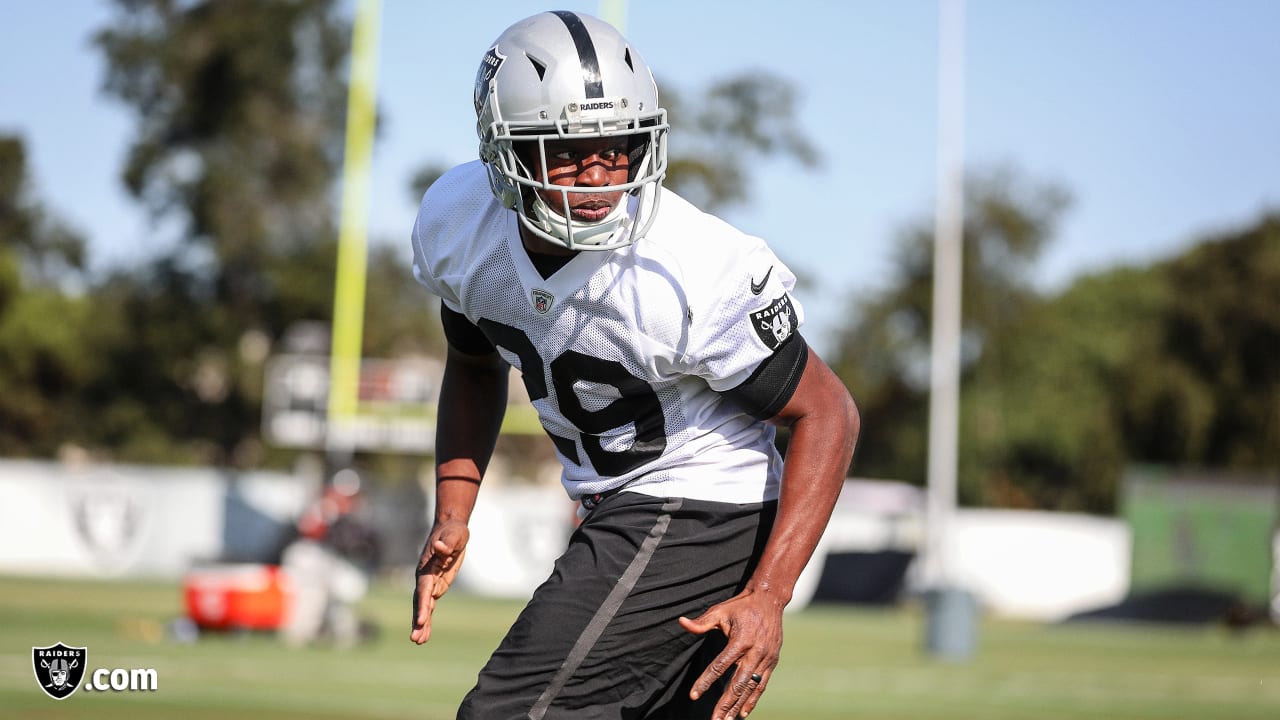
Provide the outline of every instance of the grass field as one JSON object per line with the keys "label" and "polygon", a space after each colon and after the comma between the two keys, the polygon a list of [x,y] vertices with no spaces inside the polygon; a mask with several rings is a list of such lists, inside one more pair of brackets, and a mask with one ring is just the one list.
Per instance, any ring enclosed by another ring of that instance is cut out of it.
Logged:
{"label": "grass field", "polygon": [[[191,645],[174,642],[160,630],[181,611],[181,594],[176,583],[86,582],[0,577],[0,718],[161,718],[182,720],[288,718],[409,718],[451,720],[455,705],[519,608],[519,604],[450,594],[437,611],[436,631],[430,644],[418,648],[407,641],[408,589],[388,585],[376,587],[361,609],[384,629],[378,641],[352,650],[284,648],[268,635],[206,636]],[[1225,629],[1106,624],[1051,626],[984,619],[977,655],[966,663],[941,663],[920,652],[923,625],[917,609],[872,610],[825,606],[788,615],[783,661],[753,718],[780,720],[912,719],[1275,720],[1280,717],[1280,630],[1260,627],[1239,635]],[[89,648],[89,668],[156,668],[160,685],[156,692],[92,693],[81,691],[61,702],[47,698],[34,682],[30,648],[60,642]]]}

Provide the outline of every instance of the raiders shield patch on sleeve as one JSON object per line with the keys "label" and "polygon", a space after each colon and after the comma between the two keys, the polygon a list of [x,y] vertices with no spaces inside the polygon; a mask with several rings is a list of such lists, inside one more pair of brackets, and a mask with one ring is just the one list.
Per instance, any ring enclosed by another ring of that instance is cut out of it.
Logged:
{"label": "raiders shield patch on sleeve", "polygon": [[796,315],[788,295],[784,294],[772,302],[769,306],[764,309],[750,314],[752,325],[760,339],[772,350],[776,350],[796,329]]}

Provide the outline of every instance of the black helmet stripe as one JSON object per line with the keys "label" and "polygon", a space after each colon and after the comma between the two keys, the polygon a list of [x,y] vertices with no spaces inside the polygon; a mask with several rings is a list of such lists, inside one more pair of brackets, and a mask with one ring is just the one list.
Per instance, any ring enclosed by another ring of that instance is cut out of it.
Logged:
{"label": "black helmet stripe", "polygon": [[580,60],[584,81],[585,97],[592,98],[604,98],[602,82],[598,58],[593,42],[585,25],[575,13],[567,11],[551,11],[564,22],[574,42]]}

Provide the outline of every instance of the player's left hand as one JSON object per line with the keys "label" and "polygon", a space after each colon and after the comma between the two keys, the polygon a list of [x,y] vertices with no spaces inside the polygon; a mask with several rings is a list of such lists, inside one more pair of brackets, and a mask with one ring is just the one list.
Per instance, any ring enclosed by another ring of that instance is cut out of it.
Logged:
{"label": "player's left hand", "polygon": [[728,638],[727,645],[694,683],[690,695],[695,701],[726,673],[732,671],[731,679],[717,704],[711,720],[728,720],[746,717],[754,708],[764,692],[772,671],[777,665],[783,638],[783,603],[766,592],[749,590],[713,607],[696,619],[678,618],[685,631],[701,635],[718,628]]}

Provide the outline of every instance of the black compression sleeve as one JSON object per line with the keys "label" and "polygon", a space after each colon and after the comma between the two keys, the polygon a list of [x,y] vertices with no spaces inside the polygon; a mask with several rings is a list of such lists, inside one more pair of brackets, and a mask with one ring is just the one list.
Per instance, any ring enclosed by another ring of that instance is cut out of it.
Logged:
{"label": "black compression sleeve", "polygon": [[440,308],[441,321],[445,336],[450,346],[463,353],[470,355],[486,355],[496,351],[495,347],[477,326],[469,321],[465,315],[453,311],[442,302]]}
{"label": "black compression sleeve", "polygon": [[778,414],[794,394],[807,363],[808,355],[808,345],[798,332],[787,339],[769,358],[765,359],[743,383],[722,393],[732,399],[749,414],[760,420],[766,420]]}

